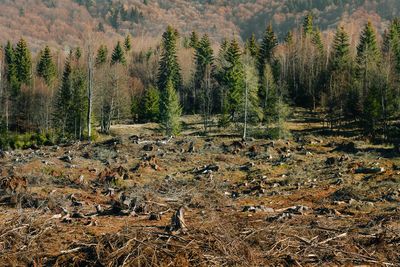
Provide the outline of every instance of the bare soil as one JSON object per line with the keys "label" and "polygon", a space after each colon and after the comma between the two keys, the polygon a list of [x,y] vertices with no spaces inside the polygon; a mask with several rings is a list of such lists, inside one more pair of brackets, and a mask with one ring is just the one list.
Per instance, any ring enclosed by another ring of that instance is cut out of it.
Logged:
{"label": "bare soil", "polygon": [[3,152],[0,159],[1,186],[0,197],[0,265],[5,266],[400,266],[400,159],[390,146],[377,146],[353,137],[320,135],[316,130],[321,126],[319,122],[291,122],[290,126],[294,134],[292,140],[278,140],[252,139],[245,142],[238,138],[225,135],[200,136],[199,118],[195,117],[185,123],[185,131],[181,136],[170,139],[161,137],[155,124],[113,126],[113,137],[104,138],[91,144],[83,142],[31,150]]}

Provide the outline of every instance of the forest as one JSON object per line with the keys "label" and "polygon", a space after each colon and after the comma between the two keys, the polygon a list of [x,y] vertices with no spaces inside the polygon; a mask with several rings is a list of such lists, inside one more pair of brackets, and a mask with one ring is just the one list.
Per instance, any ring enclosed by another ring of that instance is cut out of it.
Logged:
{"label": "forest", "polygon": [[[398,143],[399,130],[398,126],[400,98],[399,90],[400,54],[400,21],[395,19],[380,37],[371,23],[367,23],[362,30],[358,44],[353,47],[344,28],[339,25],[331,44],[325,44],[321,33],[313,22],[313,17],[310,12],[304,19],[301,29],[290,31],[283,42],[279,42],[271,24],[266,27],[263,37],[260,41],[253,35],[244,43],[240,43],[237,38],[222,40],[216,53],[207,34],[201,35],[194,30],[190,36],[183,36],[170,25],[162,36],[161,44],[141,52],[133,52],[130,34],[110,48],[105,45],[96,46],[89,41],[85,47],[78,47],[67,52],[55,54],[47,45],[36,55],[32,55],[27,42],[22,37],[16,45],[8,41],[2,52],[1,107],[1,147],[6,148],[15,148],[59,142],[73,139],[80,140],[95,138],[97,128],[101,134],[109,134],[111,124],[129,123],[158,122],[166,135],[178,135],[181,127],[180,119],[182,115],[198,114],[202,116],[204,135],[234,125],[237,134],[246,137],[246,133],[273,138],[285,138],[289,133],[285,129],[285,122],[296,107],[302,107],[318,113],[325,125],[326,131],[358,133],[373,141]],[[185,60],[177,57],[184,54]]]}

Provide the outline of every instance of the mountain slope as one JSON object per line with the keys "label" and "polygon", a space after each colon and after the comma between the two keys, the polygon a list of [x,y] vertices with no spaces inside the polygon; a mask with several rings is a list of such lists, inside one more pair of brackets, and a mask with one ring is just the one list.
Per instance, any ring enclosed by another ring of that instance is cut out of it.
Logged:
{"label": "mountain slope", "polygon": [[203,33],[207,33],[215,40],[234,35],[246,38],[253,32],[261,34],[267,23],[272,22],[281,38],[292,28],[300,25],[302,17],[308,12],[314,12],[316,19],[316,23],[322,30],[331,29],[342,22],[356,28],[369,19],[381,30],[385,27],[387,21],[394,17],[400,9],[400,2],[395,0],[377,1],[351,0],[287,0],[283,1],[271,0],[168,0],[67,0],[60,1],[49,0],[2,0],[0,4],[0,39],[3,43],[9,39],[14,41],[21,36],[25,37],[34,49],[41,47],[45,42],[60,48],[67,46],[82,45],[90,34],[94,40],[114,41],[129,32],[137,37],[149,36],[158,37],[169,23],[178,29],[181,33],[186,34],[194,30]]}

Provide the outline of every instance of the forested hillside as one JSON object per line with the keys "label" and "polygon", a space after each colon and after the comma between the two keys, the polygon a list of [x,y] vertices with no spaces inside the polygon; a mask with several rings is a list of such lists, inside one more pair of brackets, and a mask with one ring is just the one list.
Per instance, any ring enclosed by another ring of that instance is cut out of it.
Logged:
{"label": "forested hillside", "polygon": [[199,32],[209,34],[212,40],[219,41],[224,37],[229,37],[235,34],[245,39],[255,32],[259,38],[266,24],[272,22],[278,36],[283,38],[287,31],[299,25],[304,14],[312,10],[316,21],[321,30],[334,29],[341,20],[354,28],[355,33],[369,18],[379,30],[383,30],[385,24],[397,14],[400,7],[400,3],[395,0],[380,1],[360,0],[331,0],[327,1],[291,0],[280,1],[272,0],[233,1],[223,0],[193,1],[175,0],[120,0],[116,1],[92,0],[66,0],[62,1],[48,0],[20,0],[14,1],[6,0],[0,2],[0,39],[17,41],[19,37],[24,36],[36,50],[45,42],[62,48],[66,45],[71,46],[81,45],[90,33],[98,39],[107,40],[116,40],[120,34],[125,34],[129,32],[135,37],[155,37],[162,33],[167,25],[172,25],[179,29],[181,33],[190,33],[194,28]]}

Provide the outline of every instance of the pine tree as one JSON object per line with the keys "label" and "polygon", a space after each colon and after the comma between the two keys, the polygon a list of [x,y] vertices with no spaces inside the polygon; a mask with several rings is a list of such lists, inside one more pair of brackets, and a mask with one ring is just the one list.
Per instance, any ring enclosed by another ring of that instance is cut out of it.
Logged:
{"label": "pine tree", "polygon": [[132,47],[131,42],[131,38],[130,34],[128,34],[125,39],[124,43],[125,51],[128,52],[130,51]]}
{"label": "pine tree", "polygon": [[15,97],[19,93],[20,87],[20,82],[18,81],[16,64],[15,53],[14,49],[10,41],[8,41],[5,50],[4,55],[5,53],[6,77],[11,95]]}
{"label": "pine tree", "polygon": [[50,86],[56,77],[56,67],[53,61],[50,48],[47,45],[42,52],[39,61],[37,65],[37,76],[42,77],[47,85]]}
{"label": "pine tree", "polygon": [[108,59],[108,51],[107,46],[101,44],[97,52],[96,61],[96,66],[98,66],[102,65],[106,63]]}
{"label": "pine tree", "polygon": [[80,47],[77,47],[75,51],[75,59],[78,63],[79,61],[82,56],[82,52]]}
{"label": "pine tree", "polygon": [[70,112],[72,113],[73,127],[71,131],[74,135],[76,139],[82,139],[84,130],[86,126],[87,112],[88,105],[87,104],[87,83],[86,85],[87,78],[85,72],[82,68],[78,67],[72,70],[71,77],[71,108]]}
{"label": "pine tree", "polygon": [[193,31],[190,36],[189,46],[196,49],[198,45],[199,41],[199,38],[197,32]]}
{"label": "pine tree", "polygon": [[146,91],[145,95],[143,98],[140,111],[140,118],[146,122],[158,122],[160,115],[160,96],[159,92],[156,87],[150,86]]}
{"label": "pine tree", "polygon": [[197,46],[195,54],[196,69],[195,72],[195,90],[200,90],[199,96],[199,100],[201,108],[204,121],[204,127],[206,132],[208,128],[209,118],[211,114],[212,104],[212,91],[211,93],[213,71],[214,67],[213,64],[214,59],[213,54],[213,50],[208,35],[203,35]]}
{"label": "pine tree", "polygon": [[260,48],[255,36],[254,32],[251,37],[247,40],[246,45],[246,49],[254,59],[258,58],[258,56]]}
{"label": "pine tree", "polygon": [[60,132],[64,135],[66,133],[72,133],[74,124],[74,118],[72,110],[73,104],[72,80],[71,79],[72,73],[71,60],[70,56],[65,63],[64,70],[61,82],[61,85],[56,98],[55,107],[55,114],[54,112],[55,123],[59,128]]}
{"label": "pine tree", "polygon": [[174,87],[174,84],[172,80],[168,80],[165,89],[161,92],[160,103],[160,123],[163,130],[167,136],[178,135],[181,129],[180,118],[182,112],[182,108],[180,107],[178,95]]}
{"label": "pine tree", "polygon": [[291,45],[293,44],[294,40],[293,32],[291,31],[289,31],[285,37],[284,41],[285,41],[286,44],[290,46]]}
{"label": "pine tree", "polygon": [[321,55],[324,53],[324,46],[322,40],[321,33],[319,29],[318,29],[313,32],[312,41],[313,45],[314,44],[318,51]]}
{"label": "pine tree", "polygon": [[313,15],[310,13],[306,15],[303,22],[303,32],[305,36],[310,35],[314,32],[313,19]]}
{"label": "pine tree", "polygon": [[224,85],[227,89],[227,94],[224,105],[224,115],[229,117],[222,119],[224,120],[228,119],[232,121],[236,121],[241,105],[243,102],[244,78],[244,72],[243,65],[241,61],[241,53],[239,45],[235,38],[230,43],[226,53],[225,58],[227,65],[224,71],[223,80]]}
{"label": "pine tree", "polygon": [[15,62],[17,78],[20,83],[28,85],[31,83],[32,75],[32,71],[31,54],[27,44],[25,40],[21,38],[17,45],[15,49]]}
{"label": "pine tree", "polygon": [[381,56],[374,28],[371,22],[368,22],[365,26],[361,34],[359,43],[357,47],[357,61],[360,72],[366,69],[371,62],[375,62],[375,63],[379,62]]}
{"label": "pine tree", "polygon": [[157,85],[161,93],[166,90],[167,81],[171,80],[174,89],[179,91],[182,83],[182,77],[180,71],[180,67],[178,63],[176,43],[177,43],[177,32],[170,26],[168,26],[166,32],[164,32],[163,37],[162,48],[163,48],[158,70]]}
{"label": "pine tree", "polygon": [[276,36],[272,28],[271,23],[267,28],[264,35],[261,46],[259,54],[258,62],[257,66],[259,75],[259,84],[260,82],[259,91],[259,96],[262,101],[262,107],[263,105],[264,109],[267,103],[264,101],[266,98],[265,91],[266,93],[266,87],[265,89],[266,82],[264,79],[265,69],[267,64],[272,65],[274,57],[274,51],[278,43]]}
{"label": "pine tree", "polygon": [[111,63],[112,65],[117,64],[121,64],[125,65],[126,64],[126,60],[125,57],[124,52],[121,46],[121,44],[118,40],[117,44],[114,49],[112,55],[111,59]]}
{"label": "pine tree", "polygon": [[376,37],[375,30],[370,21],[365,26],[361,34],[359,43],[357,47],[357,72],[362,88],[360,93],[363,105],[363,125],[366,126],[365,131],[368,134],[374,135],[377,122],[382,106],[380,106],[382,99],[383,84],[381,76],[381,71],[379,68],[381,65],[381,54]]}
{"label": "pine tree", "polygon": [[[328,116],[331,120],[331,129],[333,126],[333,122],[339,117],[346,114],[347,107],[346,98],[348,98],[354,85],[352,75],[354,74],[352,68],[352,61],[350,51],[350,44],[349,37],[343,27],[338,27],[332,45],[332,51],[330,57],[328,69],[329,78],[326,95],[328,96],[328,100],[327,104],[328,110]],[[356,103],[351,103],[351,105],[356,105]]]}
{"label": "pine tree", "polygon": [[331,57],[330,58],[330,67],[331,71],[336,70],[341,70],[349,66],[351,60],[350,49],[350,40],[348,35],[344,29],[344,27],[339,27],[337,30],[333,41]]}

